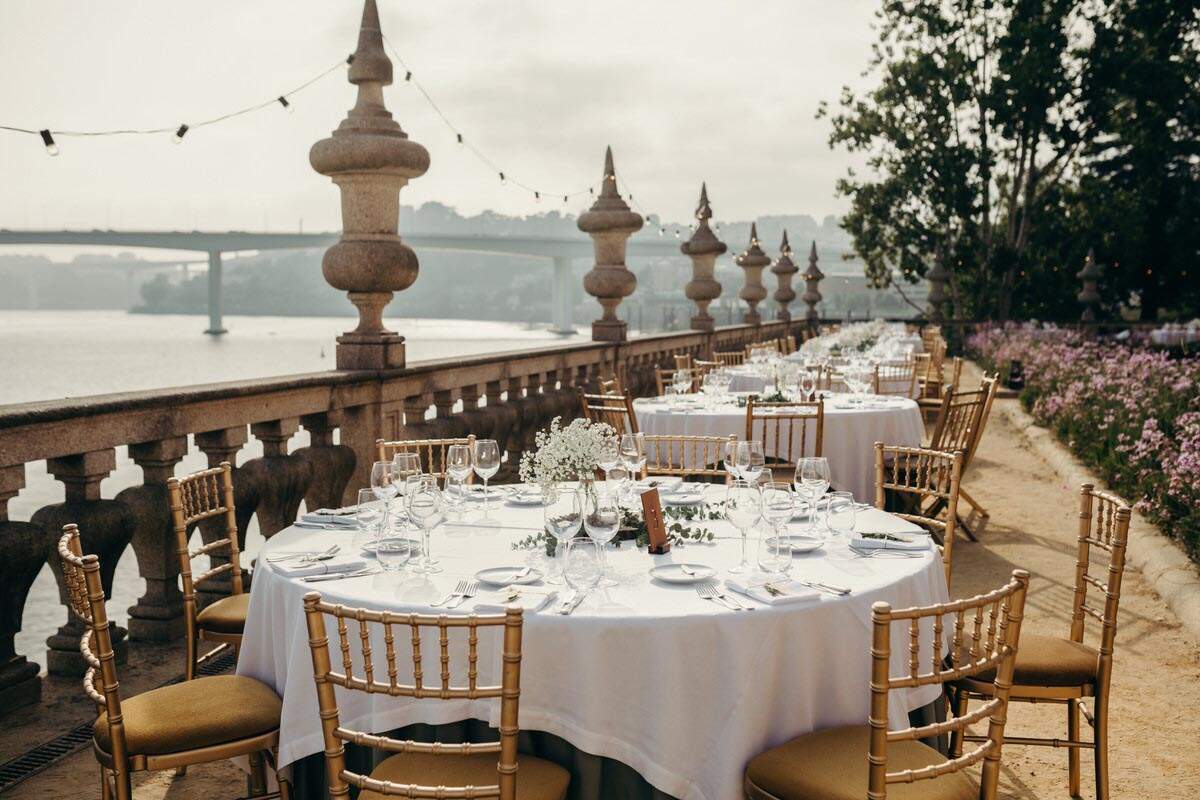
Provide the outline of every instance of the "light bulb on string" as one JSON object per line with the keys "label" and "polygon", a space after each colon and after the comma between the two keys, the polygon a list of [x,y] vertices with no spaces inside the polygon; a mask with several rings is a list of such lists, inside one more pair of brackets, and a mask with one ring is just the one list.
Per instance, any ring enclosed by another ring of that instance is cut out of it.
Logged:
{"label": "light bulb on string", "polygon": [[60,152],[51,133],[48,129],[42,129],[39,133],[44,144],[46,151],[49,156],[57,156]]}
{"label": "light bulb on string", "polygon": [[541,203],[540,202],[541,198],[540,193],[541,192],[535,191],[534,194],[535,202]]}
{"label": "light bulb on string", "polygon": [[463,135],[460,133],[456,133],[457,144],[461,145],[465,143],[464,142]]}
{"label": "light bulb on string", "polygon": [[563,202],[565,206],[568,202],[568,195],[564,195],[563,198]]}
{"label": "light bulb on string", "polygon": [[407,71],[406,70],[405,81],[407,82],[411,81],[413,74],[411,70]]}
{"label": "light bulb on string", "polygon": [[344,64],[348,67],[353,64],[355,58],[355,54],[351,52],[347,57]]}
{"label": "light bulb on string", "polygon": [[189,129],[189,126],[185,124],[181,124],[175,133],[172,138],[173,143],[177,145],[182,143],[184,137]]}
{"label": "light bulb on string", "polygon": [[665,228],[661,227],[660,226],[659,232],[659,236],[661,237],[665,236]]}
{"label": "light bulb on string", "polygon": [[502,185],[506,185],[507,181],[504,172],[499,172],[499,178]]}
{"label": "light bulb on string", "polygon": [[281,95],[277,98],[277,102],[287,111],[290,113],[294,113],[295,109],[287,99],[287,98]]}
{"label": "light bulb on string", "polygon": [[681,237],[681,233],[680,231],[677,227],[674,232],[675,238],[680,239]]}

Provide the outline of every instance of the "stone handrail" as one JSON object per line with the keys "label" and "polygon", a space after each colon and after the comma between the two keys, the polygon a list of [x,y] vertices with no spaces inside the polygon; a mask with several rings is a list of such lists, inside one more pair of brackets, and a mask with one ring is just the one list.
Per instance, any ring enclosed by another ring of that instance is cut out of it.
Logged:
{"label": "stone handrail", "polygon": [[[367,483],[377,439],[476,435],[496,439],[507,456],[497,480],[513,480],[521,454],[554,416],[576,414],[579,389],[616,373],[630,393],[638,396],[655,392],[655,368],[673,366],[675,354],[701,356],[795,333],[803,324],[773,322],[634,338],[625,342],[572,344],[541,349],[412,364],[405,369],[335,371],[13,405],[0,408],[0,711],[38,699],[38,668],[14,650],[30,585],[48,560],[64,592],[53,545],[65,523],[79,524],[85,551],[100,555],[106,592],[111,592],[114,569],[125,548],[132,547],[147,591],[130,610],[130,638],[166,642],[183,636],[182,599],[177,583],[178,567],[166,496],[166,482],[192,447],[204,453],[210,465],[233,462],[239,534],[243,539],[252,516],[266,538],[290,524],[303,501],[310,507],[342,504]],[[24,488],[25,464],[42,460],[65,488],[66,501],[40,508],[26,521],[8,520],[7,505]],[[82,670],[77,648],[81,624],[67,613],[67,621],[48,642],[47,668],[53,674],[73,674]],[[118,446],[143,470],[143,485],[124,488],[111,498],[101,497],[100,482],[115,469]],[[262,443],[263,455],[236,466],[237,455],[251,435]],[[301,426],[309,433],[310,445],[288,451],[288,442]],[[201,526],[204,542],[222,536]],[[209,602],[220,594],[219,585],[200,600]],[[117,632],[123,650],[126,631]]]}

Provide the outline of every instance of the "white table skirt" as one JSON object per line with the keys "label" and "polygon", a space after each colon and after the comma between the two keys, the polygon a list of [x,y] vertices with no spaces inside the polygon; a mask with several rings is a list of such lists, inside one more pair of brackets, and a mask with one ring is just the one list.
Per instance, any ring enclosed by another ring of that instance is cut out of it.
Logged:
{"label": "white table skirt", "polygon": [[[676,559],[713,565],[722,574],[738,560],[740,543],[728,523],[713,522],[718,542],[677,548],[666,556],[651,556],[627,543],[608,555],[618,586],[591,594],[571,617],[543,611],[526,615],[519,726],[556,734],[582,750],[627,763],[658,789],[683,800],[739,799],[744,766],[752,756],[797,735],[828,726],[866,723],[869,711],[871,604],[883,600],[897,608],[946,601],[947,592],[937,552],[915,559],[859,559],[840,543],[828,543],[823,551],[794,558],[793,574],[853,587],[849,597],[820,596],[800,604],[735,613],[700,599],[691,587],[651,583],[646,572],[653,563]],[[302,600],[305,593],[316,589],[330,602],[392,610],[431,612],[428,604],[482,567],[546,559],[511,549],[512,542],[541,527],[541,508],[502,508],[493,512],[503,527],[443,526],[434,533],[434,552],[446,571],[430,577],[382,575],[310,584],[280,575],[259,557],[237,672],[272,685],[283,698],[279,754],[283,766],[323,749]],[[337,690],[342,726],[382,732],[415,722],[438,724],[472,717],[498,724],[497,702],[409,700]],[[351,532],[288,528],[271,538],[262,555],[279,549],[322,548],[335,541],[351,548]],[[890,725],[907,727],[907,712],[934,701],[938,687],[892,692]],[[498,639],[480,635],[480,682],[499,682]],[[903,529],[907,523],[875,510],[861,512],[860,527]],[[466,667],[464,630],[451,638],[452,676],[462,682]],[[891,664],[896,675],[907,671],[907,635],[897,623]],[[399,680],[411,680],[412,666],[408,636],[396,632]],[[437,640],[433,635],[424,641],[426,683],[439,680]],[[374,631],[375,677],[386,679],[382,633]],[[335,626],[329,625],[333,663],[340,666]],[[356,630],[351,630],[355,669],[362,674]],[[926,629],[922,649],[931,658],[932,629]],[[710,486],[710,499],[719,499],[724,487]]]}
{"label": "white table skirt", "polygon": [[[874,500],[874,442],[915,447],[921,445],[925,426],[915,401],[894,397],[881,401],[882,407],[845,406],[846,398],[835,395],[826,401],[823,440],[823,454],[829,460],[834,488],[853,492],[858,500],[869,502]],[[728,436],[736,435],[740,441],[746,438],[746,410],[733,404],[718,405],[712,408],[698,407],[683,409],[661,400],[637,400],[634,404],[639,430],[647,434]],[[812,455],[813,435],[809,432],[806,455]],[[794,432],[798,443],[799,429]]]}

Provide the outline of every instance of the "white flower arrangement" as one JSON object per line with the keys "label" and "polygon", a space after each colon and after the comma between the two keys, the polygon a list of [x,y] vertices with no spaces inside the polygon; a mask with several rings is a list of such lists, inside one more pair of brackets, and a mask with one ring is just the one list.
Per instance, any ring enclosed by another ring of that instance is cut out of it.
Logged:
{"label": "white flower arrangement", "polygon": [[615,431],[610,425],[579,418],[564,427],[561,417],[554,417],[548,430],[538,431],[535,437],[536,451],[523,453],[519,469],[519,476],[523,482],[538,484],[544,489],[559,481],[569,481],[592,477],[597,467],[603,442],[615,436]]}
{"label": "white flower arrangement", "polygon": [[820,336],[806,342],[801,346],[801,351],[812,352],[822,350],[835,353],[864,352],[869,350],[882,340],[888,339],[897,333],[902,333],[902,326],[898,327],[880,318],[869,322],[845,325],[837,332]]}

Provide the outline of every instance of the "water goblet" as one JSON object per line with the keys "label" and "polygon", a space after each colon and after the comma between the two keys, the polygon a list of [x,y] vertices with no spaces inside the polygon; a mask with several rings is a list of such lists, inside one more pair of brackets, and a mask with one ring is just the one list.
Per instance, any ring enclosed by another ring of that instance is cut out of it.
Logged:
{"label": "water goblet", "polygon": [[423,556],[416,569],[418,572],[429,574],[443,571],[436,560],[432,558],[430,541],[431,531],[443,520],[444,508],[442,495],[437,485],[436,476],[425,475],[415,477],[415,484],[406,496],[406,502],[409,515],[421,530]]}
{"label": "water goblet", "polygon": [[762,442],[754,440],[752,441],[745,441],[737,443],[737,454],[736,461],[739,467],[740,477],[753,484],[757,482],[766,468]]}
{"label": "water goblet", "polygon": [[728,441],[723,446],[722,454],[724,470],[735,480],[742,478],[742,469],[749,465],[749,452],[741,449],[737,441]]}
{"label": "water goblet", "polygon": [[383,509],[383,517],[380,524],[381,529],[386,525],[391,500],[398,495],[399,488],[394,478],[392,461],[377,461],[372,466],[370,481],[371,488],[376,499],[382,501]]}
{"label": "water goblet", "polygon": [[602,440],[597,461],[597,466],[604,471],[606,486],[611,480],[611,474],[621,463],[620,443],[618,437],[607,437]]}
{"label": "water goblet", "polygon": [[565,562],[565,553],[567,545],[579,532],[583,523],[584,493],[582,489],[565,484],[557,484],[547,488],[543,494],[544,502],[543,511],[545,531],[554,538],[556,545],[555,553],[560,575],[547,578],[550,583],[563,583],[562,573]]}
{"label": "water goblet", "polygon": [[604,548],[616,535],[620,527],[622,514],[618,497],[610,492],[597,491],[586,501],[583,518],[583,526],[588,536],[598,544],[601,572],[600,585],[616,585],[607,576],[606,556]]}
{"label": "water goblet", "polygon": [[672,380],[672,385],[677,396],[680,397],[690,392],[692,387],[692,376],[690,370],[684,369],[678,369],[673,373]]}
{"label": "water goblet", "polygon": [[500,464],[500,451],[496,441],[489,439],[481,439],[476,441],[473,457],[473,468],[477,476],[483,479],[484,483],[483,520],[490,519],[489,514],[490,509],[489,504],[490,499],[488,481],[498,472]]}
{"label": "water goblet", "polygon": [[805,401],[811,402],[816,390],[816,377],[810,370],[805,369],[800,373],[798,385],[799,390]]}
{"label": "water goblet", "polygon": [[472,471],[470,446],[463,444],[455,444],[448,447],[446,451],[444,467],[447,475],[455,479],[460,485],[465,483]]}
{"label": "water goblet", "polygon": [[[419,456],[414,452],[398,452],[393,456],[392,467],[393,482],[397,491],[397,496],[400,500],[401,510],[405,505],[405,496],[409,478],[421,475],[422,471]],[[408,530],[408,517],[404,514],[403,529]]]}
{"label": "water goblet", "polygon": [[730,569],[731,573],[737,574],[748,572],[751,568],[747,555],[747,544],[748,530],[760,519],[762,512],[762,495],[757,486],[739,478],[727,487],[725,502],[725,517],[740,533],[742,543],[741,552],[741,560],[738,566]]}
{"label": "water goblet", "polygon": [[622,434],[620,441],[619,450],[622,463],[628,473],[628,479],[631,481],[640,479],[647,460],[644,444],[644,437],[640,434]]}
{"label": "water goblet", "polygon": [[599,583],[601,573],[599,545],[589,538],[575,538],[568,544],[563,567],[563,579],[579,598],[585,596]]}
{"label": "water goblet", "polygon": [[799,459],[796,469],[794,483],[797,491],[805,497],[809,504],[810,512],[809,532],[815,534],[817,523],[817,503],[830,486],[830,472],[828,460],[823,457],[808,457]]}

